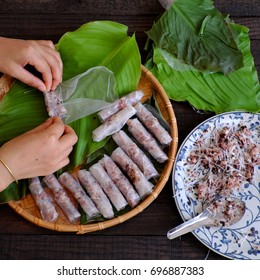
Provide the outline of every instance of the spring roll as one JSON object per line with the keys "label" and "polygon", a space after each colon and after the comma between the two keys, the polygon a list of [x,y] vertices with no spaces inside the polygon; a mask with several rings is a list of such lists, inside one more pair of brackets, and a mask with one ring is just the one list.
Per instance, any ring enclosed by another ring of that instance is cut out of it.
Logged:
{"label": "spring roll", "polygon": [[127,201],[132,208],[136,206],[140,201],[140,197],[132,185],[122,172],[120,169],[110,157],[106,155],[104,155],[104,156],[100,161],[100,162],[105,169],[111,179],[122,193],[125,197]]}
{"label": "spring roll", "polygon": [[58,180],[54,175],[54,173],[43,178],[43,180],[48,187],[50,188],[54,195],[54,197],[58,204],[61,208],[71,223],[75,223],[79,221],[81,215],[78,210],[74,205],[65,191],[62,187]]}
{"label": "spring roll", "polygon": [[58,180],[63,186],[69,190],[79,203],[84,211],[90,219],[93,218],[100,216],[100,214],[98,210],[92,201],[89,197],[85,192],[81,186],[68,172],[65,172],[60,175]]}
{"label": "spring roll", "polygon": [[98,114],[99,117],[101,122],[104,122],[113,115],[124,108],[129,105],[134,105],[138,102],[140,101],[144,94],[141,90],[137,90],[128,94],[117,100],[108,107],[100,111]]}
{"label": "spring roll", "polygon": [[57,220],[59,215],[58,214],[56,210],[53,202],[42,186],[42,185],[38,177],[34,177],[29,179],[29,188],[33,198],[34,198],[35,202],[39,209],[43,220],[53,223]]}
{"label": "spring roll", "polygon": [[124,108],[115,114],[113,115],[102,124],[98,127],[92,132],[92,137],[95,142],[99,142],[101,141],[108,136],[118,131],[125,125],[129,118],[131,118],[136,112],[136,111],[133,106],[129,105]]}
{"label": "spring roll", "polygon": [[133,135],[138,142],[150,153],[152,157],[160,163],[162,163],[168,159],[168,157],[160,147],[156,141],[152,136],[144,127],[137,118],[133,119],[129,119],[127,123],[129,132]]}
{"label": "spring roll", "polygon": [[148,180],[153,177],[157,177],[158,173],[153,164],[150,160],[145,154],[138,146],[137,144],[132,141],[132,140],[124,131],[120,130],[120,131],[116,133],[112,136],[117,145],[122,148],[125,152],[137,165],[144,174]]}
{"label": "spring roll", "polygon": [[81,183],[84,187],[88,193],[90,197],[95,204],[99,211],[102,215],[105,218],[110,219],[114,217],[114,214],[112,206],[109,200],[105,194],[103,190],[99,184],[95,179],[90,172],[85,169],[83,169],[78,172],[78,177]]}
{"label": "spring roll", "polygon": [[47,91],[43,93],[44,97],[44,99],[47,111],[49,116],[52,117],[57,116],[61,118],[61,119],[65,119],[68,117],[68,113],[63,104],[63,100],[61,94],[57,91]]}
{"label": "spring roll", "polygon": [[99,162],[97,163],[92,165],[89,169],[89,170],[94,177],[98,182],[103,189],[106,194],[116,209],[119,211],[125,208],[128,204],[124,197],[117,187],[108,175],[107,173],[100,163]]}
{"label": "spring roll", "polygon": [[134,185],[138,193],[142,198],[148,195],[152,192],[153,187],[154,187],[152,183],[147,180],[147,179],[138,167],[127,155],[120,147],[118,147],[112,152],[111,157],[127,174]]}
{"label": "spring roll", "polygon": [[169,146],[172,140],[172,138],[165,128],[160,124],[158,120],[142,103],[139,102],[134,106],[137,112],[136,114],[139,119],[151,132],[161,144],[165,146]]}

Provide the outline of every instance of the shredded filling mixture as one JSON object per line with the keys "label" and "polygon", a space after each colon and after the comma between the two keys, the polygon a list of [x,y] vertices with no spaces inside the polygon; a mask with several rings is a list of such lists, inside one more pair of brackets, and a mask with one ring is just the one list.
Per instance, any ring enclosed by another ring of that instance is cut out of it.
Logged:
{"label": "shredded filling mixture", "polygon": [[227,124],[223,127],[218,127],[208,134],[208,130],[203,131],[202,136],[195,142],[195,148],[191,150],[186,163],[185,162],[187,175],[185,180],[185,184],[188,190],[194,193],[198,200],[207,204],[213,201],[217,196],[230,196],[234,191],[239,190],[243,182],[252,182],[254,174],[255,166],[260,165],[260,149],[259,128],[250,131],[243,123],[239,123],[236,128]]}

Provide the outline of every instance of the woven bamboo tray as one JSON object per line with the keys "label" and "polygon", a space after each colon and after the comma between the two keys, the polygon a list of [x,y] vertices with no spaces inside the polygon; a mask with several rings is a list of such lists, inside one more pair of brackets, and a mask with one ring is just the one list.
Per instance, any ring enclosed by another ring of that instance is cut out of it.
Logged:
{"label": "woven bamboo tray", "polygon": [[[156,199],[168,180],[171,173],[177,150],[178,142],[178,132],[176,118],[170,101],[161,85],[151,72],[147,70],[143,65],[142,68],[142,73],[138,87],[140,89],[144,91],[144,96],[141,102],[144,102],[154,94],[163,116],[170,125],[172,129],[172,136],[173,140],[169,148],[168,153],[169,160],[165,164],[163,171],[154,188],[152,193],[134,208],[126,213],[109,220],[98,222],[89,223],[84,225],[78,224],[70,224],[60,208],[57,205],[57,210],[60,216],[56,223],[47,222],[42,219],[38,209],[31,195],[30,194],[18,201],[12,201],[8,203],[11,208],[20,215],[29,221],[41,227],[56,231],[67,232],[74,232],[81,234],[102,230],[116,225],[122,223],[140,213]],[[1,95],[4,95],[9,89],[13,81],[13,79],[5,75],[0,78],[0,101],[1,99]],[[75,204],[77,204],[75,200],[70,196]]]}

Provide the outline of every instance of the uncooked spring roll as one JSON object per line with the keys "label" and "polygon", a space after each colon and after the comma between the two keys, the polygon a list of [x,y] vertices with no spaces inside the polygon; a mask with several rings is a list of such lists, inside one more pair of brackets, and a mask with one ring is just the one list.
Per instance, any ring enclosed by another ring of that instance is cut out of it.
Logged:
{"label": "uncooked spring roll", "polygon": [[172,138],[166,129],[160,124],[158,120],[142,103],[138,102],[135,106],[136,111],[137,111],[136,115],[141,121],[151,132],[161,144],[167,146],[171,144]]}
{"label": "uncooked spring roll", "polygon": [[103,190],[99,184],[89,171],[85,170],[87,169],[83,169],[78,172],[78,177],[82,185],[84,186],[90,197],[95,204],[102,216],[108,219],[114,218],[114,214],[112,206],[109,200],[105,194]]}
{"label": "uncooked spring roll", "polygon": [[65,191],[62,187],[58,180],[53,173],[52,175],[45,176],[43,180],[49,188],[50,188],[54,195],[54,197],[58,204],[64,212],[65,214],[68,218],[70,222],[70,223],[74,223],[78,222],[81,216],[81,215],[78,210],[74,205]]}
{"label": "uncooked spring roll", "polygon": [[44,97],[44,99],[47,111],[49,116],[52,117],[57,116],[61,118],[62,119],[64,119],[68,117],[68,113],[63,104],[63,100],[62,99],[61,94],[56,91],[47,91],[43,93]]}
{"label": "uncooked spring roll", "polygon": [[126,153],[137,165],[147,178],[149,180],[150,178],[158,176],[158,173],[153,164],[150,160],[145,154],[138,146],[137,144],[133,142],[131,138],[122,130],[119,131],[112,136],[117,145],[123,149]]}
{"label": "uncooked spring roll", "polygon": [[134,185],[138,193],[142,198],[148,195],[152,192],[153,186],[153,184],[147,180],[147,179],[138,167],[127,155],[120,147],[118,147],[112,152],[111,157],[127,174]]}
{"label": "uncooked spring roll", "polygon": [[38,177],[34,177],[29,179],[29,188],[32,195],[40,211],[43,220],[54,223],[58,218],[58,214],[56,210],[53,202],[42,186],[42,185]]}
{"label": "uncooked spring roll", "polygon": [[127,123],[129,132],[133,135],[138,142],[150,153],[152,157],[160,163],[162,163],[168,159],[168,157],[160,147],[156,141],[140,122],[137,118],[133,119],[129,119]]}
{"label": "uncooked spring roll", "polygon": [[100,162],[105,169],[108,175],[125,197],[127,201],[132,208],[136,206],[140,201],[140,197],[132,185],[122,172],[118,166],[116,164],[109,156],[105,155],[104,156],[100,161]]}
{"label": "uncooked spring roll", "polygon": [[90,218],[95,218],[99,216],[100,216],[100,214],[98,210],[92,201],[89,197],[85,192],[81,186],[68,172],[63,172],[59,177],[59,182],[63,184],[62,185],[68,189],[77,200],[81,206],[83,210],[87,215]]}
{"label": "uncooked spring roll", "polygon": [[108,136],[120,130],[125,124],[136,112],[136,111],[133,106],[129,105],[124,108],[115,114],[113,115],[102,124],[98,127],[92,132],[92,137],[95,142],[99,142]]}
{"label": "uncooked spring roll", "polygon": [[117,100],[108,107],[102,110],[98,113],[99,119],[100,117],[101,122],[104,122],[110,117],[127,106],[129,105],[133,105],[140,101],[144,94],[143,91],[139,90],[137,90],[128,94]]}
{"label": "uncooked spring roll", "polygon": [[125,208],[128,204],[124,197],[117,187],[108,175],[107,173],[100,163],[93,164],[89,169],[89,170],[99,183],[110,200],[117,210],[118,211],[119,211]]}

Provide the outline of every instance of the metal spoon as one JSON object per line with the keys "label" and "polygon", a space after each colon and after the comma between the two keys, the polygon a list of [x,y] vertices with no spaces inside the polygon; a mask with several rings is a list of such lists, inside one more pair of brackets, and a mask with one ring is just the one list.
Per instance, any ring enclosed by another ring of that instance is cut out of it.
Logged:
{"label": "metal spoon", "polygon": [[195,217],[172,229],[168,231],[167,235],[168,239],[173,239],[194,230],[195,229],[202,226],[229,226],[234,224],[240,220],[243,216],[245,212],[246,207],[244,202],[236,198],[227,197],[223,197],[215,201],[206,208],[202,213]]}

